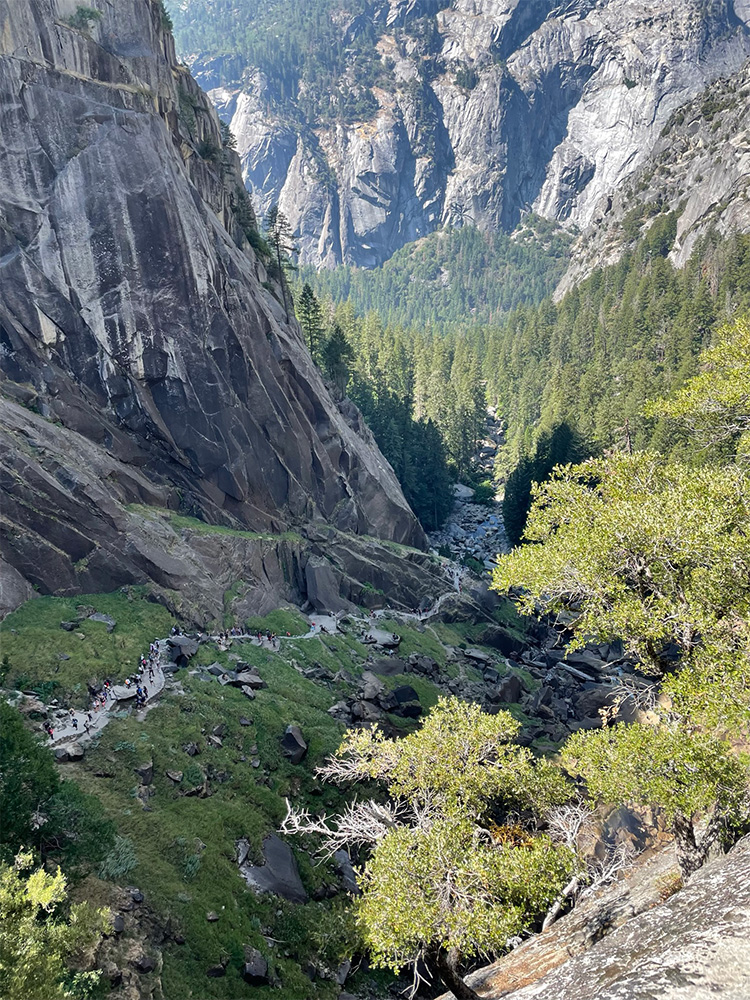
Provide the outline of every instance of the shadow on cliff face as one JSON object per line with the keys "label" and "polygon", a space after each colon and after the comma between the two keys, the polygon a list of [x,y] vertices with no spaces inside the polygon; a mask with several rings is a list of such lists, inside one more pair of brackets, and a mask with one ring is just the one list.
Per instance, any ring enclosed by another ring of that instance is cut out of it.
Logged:
{"label": "shadow on cliff face", "polygon": [[173,41],[162,27],[158,3],[126,0],[81,31],[55,19],[51,0],[6,6],[0,69],[0,105],[6,109],[3,124],[16,138],[0,164],[0,199],[3,209],[0,321],[2,336],[5,406],[3,464],[8,501],[1,551],[12,565],[46,590],[106,589],[144,574],[167,586],[174,575],[167,555],[152,556],[143,541],[127,535],[134,525],[122,508],[135,502],[172,508],[211,522],[257,531],[281,532],[318,519],[349,531],[424,547],[424,536],[368,430],[333,402],[293,323],[286,324],[274,288],[238,220],[236,191],[243,190],[237,154],[222,145],[218,119],[207,98],[175,59]]}

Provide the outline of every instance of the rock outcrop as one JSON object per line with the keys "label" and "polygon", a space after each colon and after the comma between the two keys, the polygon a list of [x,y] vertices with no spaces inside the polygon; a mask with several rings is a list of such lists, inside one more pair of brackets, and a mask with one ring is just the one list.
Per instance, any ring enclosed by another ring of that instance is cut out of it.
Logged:
{"label": "rock outcrop", "polygon": [[727,856],[714,860],[697,872],[686,886],[659,905],[660,901],[677,883],[668,866],[654,862],[605,894],[604,898],[575,910],[548,933],[536,937],[494,965],[467,978],[470,984],[485,1000],[560,1000],[646,1000],[655,996],[663,1000],[708,1000],[719,996],[739,1000],[750,995],[750,964],[746,958],[750,939],[750,839],[744,838]]}
{"label": "rock outcrop", "polygon": [[[235,152],[223,145],[220,123],[208,99],[178,61],[157,0],[118,0],[117,5],[91,0],[96,13],[82,23],[73,0],[0,0],[0,130],[6,139],[0,163],[0,390],[0,475],[5,495],[0,516],[0,551],[11,568],[1,574],[3,604],[25,594],[24,579],[43,592],[76,593],[149,580],[170,589],[186,567],[181,550],[136,505],[165,509],[216,524],[274,535],[313,522],[350,533],[424,546],[424,536],[356,407],[334,401],[307,353],[295,321],[288,321],[278,291],[250,244],[257,235]],[[206,536],[189,557],[195,565],[214,539]]]}
{"label": "rock outcrop", "polygon": [[[293,101],[290,105],[258,67],[245,65],[240,54],[223,60],[214,53],[188,53],[194,70],[236,135],[246,184],[262,212],[277,201],[297,231],[304,261],[329,266],[342,262],[373,267],[402,245],[434,230],[439,224],[473,222],[485,229],[512,229],[526,210],[584,229],[606,209],[607,201],[648,158],[671,114],[718,78],[738,71],[750,54],[750,9],[744,0],[533,0],[414,0],[373,4],[368,14],[382,59],[377,84],[368,88],[373,112],[361,120],[311,121]],[[352,60],[343,85],[356,88],[356,45],[346,16],[339,21]]]}
{"label": "rock outcrop", "polygon": [[570,265],[557,290],[558,298],[597,268],[617,261],[634,241],[649,230],[657,211],[676,213],[675,241],[669,257],[678,268],[684,266],[700,239],[714,229],[724,236],[750,231],[750,100],[750,64],[746,64],[737,74],[718,80],[699,96],[673,113],[662,130],[648,160],[621,190],[613,192],[572,247]]}

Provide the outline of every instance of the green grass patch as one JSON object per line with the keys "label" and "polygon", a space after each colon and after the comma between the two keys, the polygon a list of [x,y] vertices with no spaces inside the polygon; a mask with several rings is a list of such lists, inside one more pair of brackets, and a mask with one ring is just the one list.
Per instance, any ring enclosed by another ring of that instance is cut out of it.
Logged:
{"label": "green grass patch", "polygon": [[288,631],[293,636],[308,633],[310,624],[298,610],[291,608],[276,610],[263,617],[252,617],[247,619],[245,623],[248,631],[252,633],[259,631],[265,634],[268,631],[284,637]]}
{"label": "green grass patch", "polygon": [[[137,669],[139,657],[153,640],[168,635],[174,619],[163,606],[148,600],[144,590],[136,587],[109,594],[83,595],[68,598],[42,597],[29,600],[0,623],[0,648],[7,663],[5,686],[38,689],[46,701],[53,697],[67,699],[81,707],[88,703],[87,683],[91,678],[120,680]],[[104,623],[85,619],[78,621],[74,632],[61,629],[61,621],[76,621],[78,606],[88,606],[115,619],[116,627],[110,634]]]}
{"label": "green grass patch", "polygon": [[445,651],[442,644],[430,627],[425,626],[425,631],[421,632],[417,629],[405,623],[384,616],[378,619],[376,627],[383,630],[393,632],[401,636],[401,642],[398,648],[397,655],[404,659],[415,652],[431,657],[442,666],[445,664]]}
{"label": "green grass patch", "polygon": [[[283,996],[292,1000],[329,1000],[339,991],[324,980],[312,984],[301,972],[300,963],[316,956],[324,945],[309,928],[337,925],[330,914],[341,901],[293,905],[271,895],[257,896],[244,885],[234,861],[236,840],[244,836],[250,840],[252,859],[260,862],[263,836],[277,829],[285,811],[284,796],[315,809],[337,807],[343,799],[335,788],[326,788],[322,796],[312,794],[318,785],[311,770],[340,743],[341,727],[327,715],[331,693],[309,681],[280,658],[268,652],[261,671],[269,686],[251,702],[238,690],[180,672],[177,676],[185,693],[167,694],[142,723],[131,717],[111,722],[75,774],[85,789],[95,793],[117,825],[118,833],[133,842],[138,864],[124,880],[143,889],[149,905],[186,938],[185,946],[167,945],[164,950],[164,996],[224,1000],[251,993],[238,974],[244,945],[260,948],[280,980]],[[302,765],[291,765],[281,752],[280,739],[288,722],[298,722],[310,747]],[[321,883],[335,881],[330,867],[313,865],[300,843],[292,842],[305,886],[311,894]],[[146,760],[154,760],[154,795],[148,799],[148,812],[136,796],[139,780],[133,769]],[[208,776],[210,798],[202,799],[181,794],[184,789]],[[228,956],[227,976],[217,979],[206,978],[206,969]],[[221,748],[212,746],[208,738],[220,722],[226,726]],[[184,771],[183,785],[175,786],[165,771]],[[199,754],[191,758],[181,748],[190,741],[199,744]],[[279,946],[270,949],[263,932],[279,940]],[[207,911],[219,913],[218,923],[206,922]],[[270,988],[256,991],[258,996],[280,994]],[[241,715],[253,720],[249,727],[239,725]],[[261,768],[251,767],[256,748]]]}

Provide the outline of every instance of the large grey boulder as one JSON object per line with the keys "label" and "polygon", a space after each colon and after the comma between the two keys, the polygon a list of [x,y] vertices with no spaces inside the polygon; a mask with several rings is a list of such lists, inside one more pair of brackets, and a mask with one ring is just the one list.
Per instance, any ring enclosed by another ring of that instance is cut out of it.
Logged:
{"label": "large grey boulder", "polygon": [[293,902],[307,902],[308,896],[302,884],[295,859],[290,846],[273,833],[263,840],[264,865],[255,865],[247,860],[247,853],[240,865],[240,871],[249,886],[259,892],[273,893]]}
{"label": "large grey boulder", "polygon": [[253,947],[247,947],[245,950],[245,961],[242,966],[240,974],[245,982],[252,986],[262,986],[267,985],[269,981],[268,968],[268,962],[259,950]]}
{"label": "large grey boulder", "polygon": [[397,634],[376,628],[370,628],[363,637],[363,643],[375,645],[387,649],[395,649],[400,645],[401,637]]}
{"label": "large grey boulder", "polygon": [[301,731],[297,725],[290,724],[286,729],[281,741],[282,749],[285,756],[294,764],[300,763],[305,756],[308,748]]}

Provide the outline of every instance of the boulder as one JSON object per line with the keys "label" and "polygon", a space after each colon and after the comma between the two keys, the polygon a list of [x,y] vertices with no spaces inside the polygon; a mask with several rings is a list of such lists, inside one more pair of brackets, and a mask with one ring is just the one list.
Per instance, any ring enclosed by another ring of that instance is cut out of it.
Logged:
{"label": "boulder", "polygon": [[612,686],[603,684],[588,685],[574,697],[573,702],[575,712],[578,718],[596,717],[601,709],[610,707],[613,703],[615,698],[615,693]]}
{"label": "boulder", "polygon": [[219,915],[214,911],[210,911],[206,913],[206,920],[211,923],[219,921]]}
{"label": "boulder", "polygon": [[247,685],[242,685],[241,690],[244,695],[250,700],[254,700],[256,696],[253,688]]}
{"label": "boulder", "polygon": [[179,666],[186,666],[190,658],[197,653],[199,646],[198,640],[192,637],[183,635],[170,636],[167,641],[172,662]]}
{"label": "boulder", "polygon": [[401,641],[401,637],[394,633],[375,628],[371,628],[366,633],[362,640],[366,644],[374,644],[384,648],[397,648]]}
{"label": "boulder", "polygon": [[263,847],[264,864],[259,866],[246,860],[240,866],[240,871],[249,886],[259,892],[269,892],[280,896],[292,902],[302,903],[307,901],[308,897],[302,884],[292,849],[274,833],[264,838]]}
{"label": "boulder", "polygon": [[491,625],[486,628],[477,639],[481,644],[497,650],[505,656],[523,652],[527,645],[525,642],[501,626],[497,625]]}
{"label": "boulder", "polygon": [[384,712],[379,706],[371,702],[363,700],[359,700],[354,702],[351,707],[351,713],[352,717],[364,722],[376,722],[383,718]]}
{"label": "boulder", "polygon": [[376,675],[369,671],[365,671],[362,676],[362,699],[371,701],[376,700],[381,693],[385,691],[385,685]]}
{"label": "boulder", "polygon": [[60,627],[67,632],[71,632],[75,631],[78,627],[78,621],[63,621],[60,623]]}
{"label": "boulder", "polygon": [[405,718],[418,719],[422,714],[422,708],[420,703],[409,703],[401,706],[396,712]]}
{"label": "boulder", "polygon": [[344,960],[338,967],[334,976],[334,980],[338,985],[343,986],[349,974],[351,967],[351,962],[348,960]]}
{"label": "boulder", "polygon": [[115,685],[112,689],[114,697],[117,701],[129,701],[135,698],[137,693],[135,685]]}
{"label": "boulder", "polygon": [[419,702],[419,697],[414,688],[410,685],[403,685],[398,687],[392,692],[398,703],[401,705],[412,702]]}
{"label": "boulder", "polygon": [[266,683],[255,670],[244,670],[237,673],[235,678],[231,682],[233,686],[243,687],[246,686],[254,690],[259,690],[267,687]]}
{"label": "boulder", "polygon": [[135,773],[139,776],[142,785],[150,785],[153,780],[154,765],[152,760],[140,765],[134,769]]}
{"label": "boulder", "polygon": [[165,773],[168,778],[176,784],[179,784],[183,779],[183,772],[181,771],[167,770]]}
{"label": "boulder", "polygon": [[478,649],[472,648],[464,651],[464,656],[473,661],[480,664],[491,664],[491,656],[487,653]]}
{"label": "boulder", "polygon": [[268,966],[268,962],[259,950],[253,947],[245,947],[245,961],[241,969],[241,975],[244,981],[250,985],[255,986],[263,986],[269,984]]}
{"label": "boulder", "polygon": [[523,690],[521,680],[516,674],[510,673],[501,680],[497,688],[497,697],[499,701],[508,704],[514,704],[519,702]]}
{"label": "boulder", "polygon": [[87,616],[90,620],[105,623],[108,634],[112,632],[116,626],[116,620],[109,615],[97,612],[93,612]]}
{"label": "boulder", "polygon": [[219,963],[210,967],[206,970],[206,976],[210,978],[219,978],[226,975],[226,968],[224,964]]}
{"label": "boulder", "polygon": [[294,764],[300,763],[306,754],[308,748],[301,731],[297,725],[289,725],[286,729],[281,741],[282,749],[285,756]]}
{"label": "boulder", "polygon": [[123,932],[125,928],[125,924],[123,916],[120,914],[115,914],[112,920],[112,929],[114,933],[119,935]]}
{"label": "boulder", "polygon": [[189,742],[191,743],[184,744],[182,748],[185,753],[191,757],[195,756],[199,753],[199,749],[198,744],[194,742]]}
{"label": "boulder", "polygon": [[355,873],[348,853],[345,849],[340,849],[334,853],[334,860],[337,872],[340,878],[344,889],[348,892],[355,894],[360,892]]}
{"label": "boulder", "polygon": [[307,597],[313,608],[317,611],[334,613],[351,607],[350,603],[341,597],[339,584],[330,561],[321,556],[311,556],[305,567],[305,581],[307,592]]}
{"label": "boulder", "polygon": [[62,746],[54,748],[54,758],[57,763],[65,763],[69,761],[69,754],[67,748]]}
{"label": "boulder", "polygon": [[223,737],[226,733],[227,729],[226,724],[222,722],[216,725],[212,729],[212,735],[219,737]]}
{"label": "boulder", "polygon": [[395,656],[376,658],[369,666],[371,673],[381,676],[391,676],[403,674],[407,672],[407,665],[403,660]]}
{"label": "boulder", "polygon": [[439,666],[435,660],[428,656],[416,653],[412,653],[408,659],[408,665],[413,672],[422,674],[429,677],[434,676],[439,673]]}
{"label": "boulder", "polygon": [[243,727],[249,727],[253,725],[252,720],[242,715],[239,720],[239,725]]}
{"label": "boulder", "polygon": [[156,962],[154,958],[144,953],[133,960],[131,964],[139,973],[144,974],[151,972],[156,968]]}

